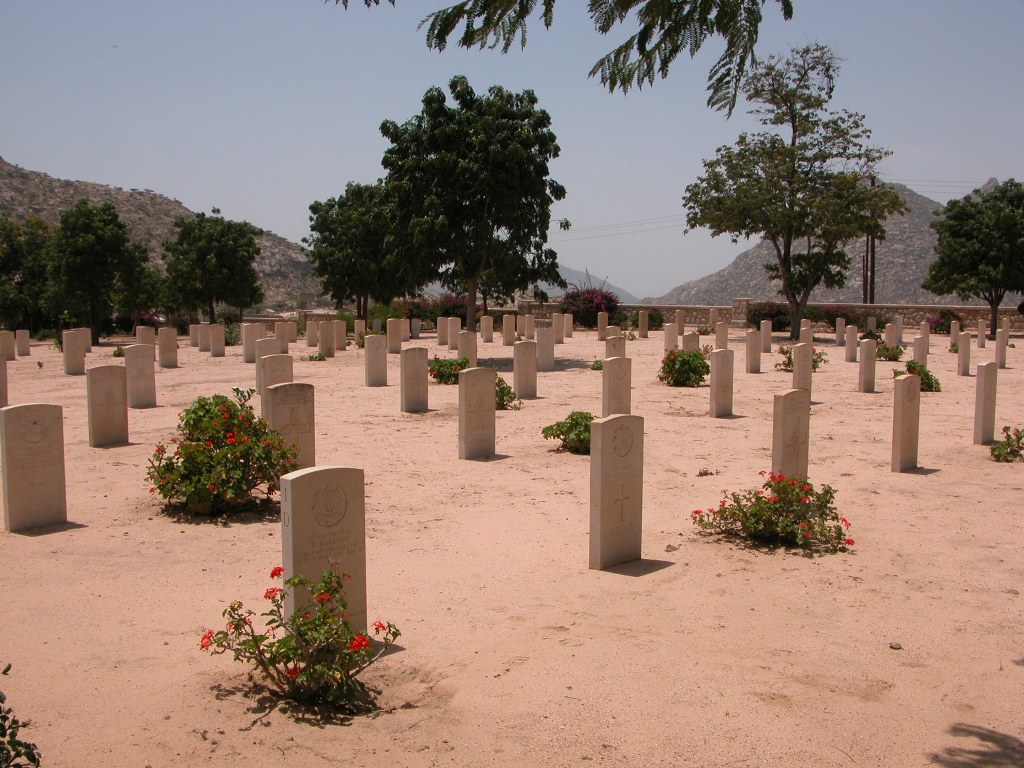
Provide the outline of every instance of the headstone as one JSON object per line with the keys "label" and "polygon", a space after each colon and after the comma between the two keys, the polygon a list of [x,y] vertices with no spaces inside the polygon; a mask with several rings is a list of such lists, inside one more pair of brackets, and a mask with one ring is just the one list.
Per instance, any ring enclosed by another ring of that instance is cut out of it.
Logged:
{"label": "headstone", "polygon": [[57,405],[34,403],[8,406],[0,409],[0,481],[5,531],[16,532],[42,526],[67,523],[67,515],[62,408]]}
{"label": "headstone", "polygon": [[240,331],[243,353],[243,362],[254,364],[256,361],[256,342],[261,336],[260,325],[253,323],[242,323],[240,327]]}
{"label": "headstone", "polygon": [[845,362],[857,362],[858,348],[858,329],[856,325],[850,325],[846,327]]}
{"label": "headstone", "polygon": [[643,486],[644,421],[642,417],[632,415],[616,415],[594,420],[591,425],[590,531],[589,536],[589,568],[601,570],[641,558]]}
{"label": "headstone", "polygon": [[476,334],[471,331],[466,330],[458,332],[457,337],[458,357],[468,359],[468,367],[473,368],[477,367],[477,339]]}
{"label": "headstone", "polygon": [[261,398],[261,415],[271,427],[278,430],[281,434],[285,444],[294,445],[298,448],[297,460],[297,469],[316,466],[315,441],[315,414],[314,387],[311,383],[287,382],[267,385]]}
{"label": "headstone", "polygon": [[526,329],[526,322],[525,315],[516,315],[516,333],[521,339],[525,339]]}
{"label": "headstone", "polygon": [[564,317],[562,313],[552,313],[551,318],[551,326],[553,333],[554,343],[557,345],[564,343]]}
{"label": "headstone", "polygon": [[996,333],[996,343],[994,359],[998,368],[1006,368],[1006,362],[1007,350],[1009,342],[1009,332],[1008,328],[1004,326],[999,329]]}
{"label": "headstone", "polygon": [[527,340],[535,340],[536,336],[535,334],[536,330],[536,317],[532,314],[527,314],[524,319],[525,328],[524,337]]}
{"label": "headstone", "polygon": [[979,349],[986,347],[987,335],[988,332],[987,327],[987,321],[983,319],[979,319],[977,323],[977,345]]}
{"label": "headstone", "polygon": [[961,333],[958,339],[958,376],[970,376],[970,360],[971,344],[969,331]]}
{"label": "headstone", "polygon": [[400,354],[402,346],[402,330],[403,320],[396,318],[388,318],[387,322],[386,343],[387,353],[392,354]]}
{"label": "headstone", "polygon": [[994,361],[977,365],[976,398],[975,407],[973,443],[983,445],[993,443],[995,434],[995,412],[997,388],[997,376],[998,366]]}
{"label": "headstone", "polygon": [[728,324],[720,321],[715,327],[715,349],[728,349]]}
{"label": "headstone", "polygon": [[845,334],[845,318],[836,318],[835,332],[836,330],[835,341],[836,346],[845,346],[846,341]]}
{"label": "headstone", "polygon": [[681,308],[675,310],[674,316],[675,320],[674,321],[677,327],[678,333],[681,334],[685,331],[685,311]]}
{"label": "headstone", "polygon": [[903,341],[903,315],[896,315],[894,318],[894,324],[896,328],[896,345],[902,345]]}
{"label": "headstone", "polygon": [[918,457],[920,398],[920,377],[908,374],[897,377],[894,382],[894,403],[891,472],[905,472],[918,467]]}
{"label": "headstone", "polygon": [[156,407],[157,403],[154,363],[154,351],[150,345],[135,344],[124,347],[124,358],[126,371],[128,408],[139,409]]}
{"label": "headstone", "polygon": [[331,358],[335,356],[336,345],[334,335],[335,327],[333,321],[325,321],[320,323],[318,331],[318,353],[326,358]]}
{"label": "headstone", "polygon": [[564,338],[571,338],[573,335],[573,329],[574,321],[572,313],[564,313]]}
{"label": "headstone", "polygon": [[801,322],[799,337],[799,343],[813,343],[813,327],[810,321],[804,318]]}
{"label": "headstone", "polygon": [[306,324],[306,342],[307,348],[313,348],[318,347],[319,339],[318,328],[319,330],[319,321],[308,320]]}
{"label": "headstone", "polygon": [[76,329],[79,334],[86,353],[92,353],[92,336],[91,329],[87,327],[80,327]]}
{"label": "headstone", "polygon": [[417,341],[420,337],[421,327],[421,318],[410,318],[409,322],[410,338]]}
{"label": "headstone", "polygon": [[89,447],[100,447],[128,443],[128,418],[126,368],[120,365],[102,365],[88,369],[86,373],[88,435]]}
{"label": "headstone", "polygon": [[267,356],[278,354],[279,342],[275,336],[259,338],[256,342],[256,351],[257,359]]}
{"label": "headstone", "polygon": [[602,372],[602,417],[618,414],[631,414],[631,360],[625,356],[607,358],[604,360]]}
{"label": "headstone", "polygon": [[65,375],[85,375],[85,347],[84,340],[76,328],[62,331],[62,354]]}
{"label": "headstone", "polygon": [[930,341],[930,325],[927,321],[923,321],[920,325],[920,335],[924,337]]}
{"label": "headstone", "polygon": [[16,359],[16,339],[14,331],[6,330],[0,330],[0,359],[7,361]]}
{"label": "headstone", "polygon": [[626,340],[624,336],[620,335],[610,336],[605,339],[605,358],[615,358],[626,357]]}
{"label": "headstone", "polygon": [[713,307],[709,309],[709,320],[708,324],[710,328],[714,329],[719,321],[719,311],[717,307]]}
{"label": "headstone", "polygon": [[773,423],[772,472],[792,477],[804,478],[808,477],[809,428],[810,410],[810,392],[803,389],[792,389],[774,394]]}
{"label": "headstone", "polygon": [[700,339],[698,331],[692,331],[683,334],[682,337],[681,350],[684,352],[696,352],[700,351]]}
{"label": "headstone", "polygon": [[334,333],[334,347],[336,352],[342,352],[347,350],[347,321],[342,319],[337,319],[332,321]]}
{"label": "headstone", "polygon": [[147,344],[155,346],[157,333],[155,328],[151,326],[141,325],[136,326],[136,343],[141,344]]}
{"label": "headstone", "polygon": [[927,336],[919,335],[913,339],[913,360],[927,367],[929,346],[929,340]]}
{"label": "headstone", "polygon": [[554,339],[554,333],[552,328],[548,327],[539,327],[535,329],[537,349],[537,370],[540,372],[547,372],[555,370]]}
{"label": "headstone", "polygon": [[712,418],[721,418],[731,416],[733,409],[733,381],[734,351],[727,349],[716,349],[711,353],[710,370],[710,402],[709,413]]}
{"label": "headstone", "polygon": [[291,355],[276,353],[259,357],[257,363],[257,389],[261,399],[266,397],[266,392],[269,387],[274,385],[294,382],[294,361]]}
{"label": "headstone", "polygon": [[5,407],[9,405],[7,366],[7,361],[0,356],[0,408]]}
{"label": "headstone", "polygon": [[867,330],[873,332],[877,332],[877,318],[874,316],[869,316],[867,319]]}
{"label": "headstone", "polygon": [[409,318],[402,318],[400,327],[401,329],[401,339],[402,343],[409,342],[411,335],[411,327]]}
{"label": "headstone", "polygon": [[175,327],[171,326],[160,327],[157,335],[158,347],[158,365],[162,368],[173,368],[177,367],[177,332]]}
{"label": "headstone", "polygon": [[298,336],[298,323],[294,320],[285,321],[287,330],[287,339],[289,343],[293,343],[297,342]]}
{"label": "headstone", "polygon": [[427,349],[423,347],[412,347],[403,350],[400,354],[400,391],[401,411],[409,413],[421,413],[428,411],[428,374],[429,366]]}
{"label": "headstone", "polygon": [[448,348],[453,351],[458,349],[458,338],[459,334],[462,330],[462,319],[459,317],[449,317],[448,322],[449,322],[448,335]]}
{"label": "headstone", "polygon": [[274,336],[278,343],[277,353],[282,354],[289,353],[288,328],[286,321],[276,321],[274,328]]}
{"label": "headstone", "polygon": [[746,373],[751,374],[756,374],[760,373],[760,368],[762,349],[762,336],[760,331],[755,329],[747,329],[746,334],[745,356],[746,360]]}
{"label": "headstone", "polygon": [[897,337],[897,327],[895,323],[889,323],[885,325],[884,332],[884,342],[886,346],[895,346],[898,344]]}
{"label": "headstone", "polygon": [[649,310],[639,310],[638,315],[638,332],[639,338],[649,338]]}
{"label": "headstone", "polygon": [[15,331],[15,340],[17,356],[21,357],[30,356],[31,352],[31,338],[29,329],[19,329]]}
{"label": "headstone", "polygon": [[198,330],[198,348],[200,352],[209,352],[211,343],[210,332],[210,323],[200,323]]}
{"label": "headstone", "polygon": [[373,318],[371,326],[373,333],[381,333],[382,329],[382,322],[380,318]]}
{"label": "headstone", "polygon": [[378,335],[367,335],[364,341],[365,360],[364,373],[365,387],[376,387],[387,386],[387,363],[386,340],[384,336]]}
{"label": "headstone", "polygon": [[493,317],[489,315],[486,315],[480,318],[480,331],[481,341],[484,343],[493,343]]}
{"label": "headstone", "polygon": [[225,326],[221,323],[210,325],[210,357],[225,357]]}
{"label": "headstone", "polygon": [[199,324],[189,324],[189,345],[193,348],[198,348],[199,344]]}
{"label": "headstone", "polygon": [[513,350],[513,388],[517,396],[524,400],[537,398],[537,341],[520,341],[515,343]]}
{"label": "headstone", "polygon": [[677,327],[675,323],[664,323],[663,328],[664,337],[663,344],[663,350],[667,352],[677,347],[679,342]]}
{"label": "headstone", "polygon": [[1010,329],[1010,322],[1011,322],[1009,317],[1003,317],[1001,321],[1000,328],[1005,329],[1008,333]]}
{"label": "headstone", "polygon": [[[345,597],[347,604],[347,620],[355,633],[367,630],[367,598],[364,473],[362,469],[329,466],[301,469],[281,476],[282,561],[285,579],[298,574],[315,581],[328,567],[346,574]],[[289,590],[283,612],[288,616],[312,601],[313,596],[305,589]]]}
{"label": "headstone", "polygon": [[761,349],[763,353],[771,353],[772,331],[772,320],[768,319],[769,320],[762,320],[760,324],[761,342]]}
{"label": "headstone", "polygon": [[612,336],[617,336],[622,335],[622,330],[620,326],[616,325],[607,325],[605,331],[605,340]]}
{"label": "headstone", "polygon": [[516,337],[515,320],[513,315],[508,313],[503,316],[502,327],[502,336],[503,346],[513,346],[516,341]]}
{"label": "headstone", "polygon": [[604,341],[607,336],[607,327],[609,323],[609,312],[597,312],[597,329],[598,341]]}
{"label": "headstone", "polygon": [[810,392],[812,387],[813,357],[813,346],[808,343],[799,343],[792,346],[793,371],[792,384],[792,389],[804,389]]}
{"label": "headstone", "polygon": [[957,342],[960,334],[960,324],[959,320],[950,320],[950,337],[951,343]]}
{"label": "headstone", "polygon": [[472,367],[459,372],[459,459],[480,459],[493,457],[495,451],[495,415],[496,411],[495,382],[496,373],[494,369]]}
{"label": "headstone", "polygon": [[[360,341],[365,339],[366,331],[366,321],[357,318],[354,322],[353,334],[356,344],[359,345]],[[337,347],[337,342],[335,346]]]}
{"label": "headstone", "polygon": [[858,391],[862,393],[871,393],[875,391],[877,341],[871,338],[860,340],[860,359],[858,373]]}

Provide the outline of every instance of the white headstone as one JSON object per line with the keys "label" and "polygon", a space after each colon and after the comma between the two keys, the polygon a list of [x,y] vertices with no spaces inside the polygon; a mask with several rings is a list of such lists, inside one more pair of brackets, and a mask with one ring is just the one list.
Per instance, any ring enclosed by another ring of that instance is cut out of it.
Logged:
{"label": "white headstone", "polygon": [[524,338],[528,340],[535,340],[536,336],[536,317],[532,314],[527,314],[524,318]]}
{"label": "white headstone", "polygon": [[495,414],[496,410],[495,383],[495,370],[491,368],[469,368],[459,372],[459,459],[479,459],[492,457],[495,452]]}
{"label": "white headstone", "polygon": [[30,331],[26,329],[19,329],[15,331],[15,343],[17,356],[21,357],[30,356],[31,352],[31,340]]}
{"label": "white headstone", "polygon": [[626,340],[624,336],[620,335],[608,335],[605,341],[605,358],[615,358],[626,357]]}
{"label": "white headstone", "polygon": [[386,340],[384,336],[378,335],[367,335],[364,340],[365,364],[364,369],[365,387],[376,387],[387,386],[387,361]]}
{"label": "white headstone", "polygon": [[553,331],[554,341],[556,345],[564,343],[564,316],[560,313],[553,313],[551,317],[551,326]]}
{"label": "white headstone", "polygon": [[447,338],[448,340],[448,348],[453,351],[458,349],[458,335],[462,330],[462,317],[449,317],[448,320],[449,325]]}
{"label": "white headstone", "polygon": [[537,345],[537,371],[546,372],[555,370],[554,344],[554,333],[552,328],[548,327],[537,327],[535,330],[535,338]]}
{"label": "white headstone", "polygon": [[281,354],[272,354],[260,357],[257,361],[257,388],[261,399],[266,397],[266,392],[269,387],[274,385],[293,382],[294,372],[294,361],[291,355]]}
{"label": "white headstone", "polygon": [[905,472],[918,467],[918,457],[920,398],[920,377],[908,374],[897,377],[894,382],[894,403],[891,472]]}
{"label": "white headstone", "polygon": [[88,434],[89,447],[97,447],[129,443],[126,368],[120,365],[101,365],[86,370]]}
{"label": "white headstone", "polygon": [[678,337],[677,327],[675,323],[665,323],[663,326],[664,339],[663,340],[663,350],[667,352],[677,347],[679,342]]}
{"label": "white headstone", "polygon": [[840,317],[841,318],[836,318],[835,333],[835,342],[836,346],[845,346],[846,341],[845,334],[845,328],[846,326],[845,319]]}
{"label": "white headstone", "polygon": [[639,338],[649,338],[649,310],[638,310],[638,334]]}
{"label": "white headstone", "polygon": [[607,327],[609,323],[609,312],[597,312],[597,331],[598,341],[604,341],[607,336]]}
{"label": "white headstone", "polygon": [[595,420],[591,423],[591,456],[589,568],[601,570],[641,558],[642,529],[643,486],[644,422],[642,417],[633,415],[615,415]]}
{"label": "white headstone", "polygon": [[761,372],[760,368],[762,349],[762,335],[760,331],[755,329],[750,329],[746,330],[745,349],[746,373],[751,374],[756,374]]}
{"label": "white headstone", "polygon": [[958,338],[958,376],[970,376],[970,361],[971,345],[970,334],[967,332],[962,332]]}
{"label": "white headstone", "polygon": [[507,312],[503,317],[502,324],[502,332],[503,346],[514,346],[516,339],[515,316]]}
{"label": "white headstone", "polygon": [[484,343],[493,343],[493,317],[489,315],[485,315],[480,318],[480,331],[481,341]]}
{"label": "white headstone", "polygon": [[571,338],[573,335],[573,327],[574,321],[572,313],[565,313],[563,317],[564,317],[564,338]]}
{"label": "white headstone", "polygon": [[537,341],[520,341],[515,343],[513,357],[513,388],[519,398],[524,400],[537,398]]}
{"label": "white headstone", "polygon": [[387,353],[392,354],[400,354],[402,346],[402,334],[403,320],[396,318],[388,318],[387,322],[386,343]]}
{"label": "white headstone", "polygon": [[682,337],[681,350],[684,352],[693,352],[700,351],[700,339],[698,331],[683,333]]}
{"label": "white headstone", "polygon": [[65,375],[85,375],[85,356],[86,352],[84,340],[77,329],[70,329],[62,332],[62,354]]}
{"label": "white headstone", "polygon": [[6,330],[0,330],[0,359],[7,361],[16,359],[16,337],[14,331]]}
{"label": "white headstone", "polygon": [[919,335],[913,339],[913,360],[927,367],[929,346],[929,340],[927,336]]}
{"label": "white headstone", "polygon": [[149,345],[134,344],[124,347],[124,358],[126,371],[127,385],[128,407],[134,409],[152,408],[157,406],[153,348]]}
{"label": "white headstone", "polygon": [[255,364],[256,360],[256,342],[261,336],[261,329],[259,325],[254,323],[242,323],[240,327],[240,332],[243,351],[243,362],[248,363]]}
{"label": "white headstone", "polygon": [[996,343],[994,359],[998,368],[1006,368],[1006,358],[1009,339],[1009,332],[1008,328],[1004,326],[996,332]]}
{"label": "white headstone", "polygon": [[845,358],[846,362],[857,362],[858,344],[858,329],[856,325],[848,325],[845,331],[846,336],[845,353]]}
{"label": "white headstone", "polygon": [[225,357],[225,325],[217,323],[210,326],[210,353],[211,357]]}
{"label": "white headstone", "polygon": [[875,339],[869,338],[859,341],[860,357],[858,373],[858,391],[862,393],[871,393],[875,391],[877,343]]}
{"label": "white headstone", "polygon": [[200,352],[209,352],[211,343],[210,332],[210,323],[201,323],[198,328],[198,348]]}
{"label": "white headstone", "polygon": [[810,392],[812,387],[813,357],[813,345],[801,342],[792,346],[792,358],[793,366],[792,389],[804,389]]}
{"label": "white headstone", "polygon": [[326,358],[331,358],[335,356],[336,345],[335,342],[335,327],[333,321],[325,321],[319,324],[318,333],[318,350],[319,354]]}
{"label": "white headstone", "polygon": [[720,321],[715,327],[715,349],[728,349],[728,323],[722,322]]}
{"label": "white headstone", "polygon": [[306,327],[306,344],[308,348],[314,348],[318,347],[319,341],[319,336],[318,332],[319,326],[319,321],[311,320],[307,320]]}
{"label": "white headstone", "polygon": [[158,363],[161,368],[173,368],[177,367],[177,332],[175,327],[171,326],[160,327],[157,335],[158,345]]}
{"label": "white headstone", "polygon": [[710,370],[710,400],[709,413],[712,418],[720,418],[732,416],[733,408],[733,381],[734,351],[727,349],[716,349],[711,353]]}
{"label": "white headstone", "polygon": [[973,443],[982,445],[992,443],[995,435],[995,412],[997,389],[997,377],[998,365],[994,361],[977,365],[976,398],[975,407]]}
{"label": "white headstone", "polygon": [[5,407],[9,405],[7,366],[7,361],[0,356],[0,408]]}
{"label": "white headstone", "polygon": [[761,342],[761,349],[763,353],[771,353],[772,331],[772,320],[762,320],[760,324]]}
{"label": "white headstone", "polygon": [[987,327],[988,323],[987,320],[979,319],[977,323],[977,345],[979,349],[986,347],[986,342],[988,330]]}
{"label": "white headstone", "polygon": [[803,389],[791,389],[774,394],[772,458],[772,472],[796,478],[808,478],[810,391]]}
{"label": "white headstone", "polygon": [[315,413],[314,386],[308,383],[286,382],[266,386],[261,401],[261,415],[271,427],[279,431],[286,444],[294,445],[298,448],[297,465],[298,470],[316,465],[315,439]]}
{"label": "white headstone", "polygon": [[631,360],[625,356],[607,358],[603,361],[602,378],[602,417],[618,414],[631,414]]}
{"label": "white headstone", "polygon": [[347,321],[343,319],[337,319],[332,321],[334,336],[334,347],[336,352],[342,352],[347,350]]}
{"label": "white headstone", "polygon": [[402,412],[415,413],[420,413],[428,411],[428,353],[426,347],[412,347],[402,350],[400,357],[400,396]]}
{"label": "white headstone", "polygon": [[458,331],[457,338],[458,357],[468,359],[468,368],[473,368],[477,367],[477,335],[471,331]]}
{"label": "white headstone", "polygon": [[0,409],[0,478],[5,531],[15,532],[43,526],[67,523],[67,515],[62,408],[56,405],[34,403],[8,406]]}

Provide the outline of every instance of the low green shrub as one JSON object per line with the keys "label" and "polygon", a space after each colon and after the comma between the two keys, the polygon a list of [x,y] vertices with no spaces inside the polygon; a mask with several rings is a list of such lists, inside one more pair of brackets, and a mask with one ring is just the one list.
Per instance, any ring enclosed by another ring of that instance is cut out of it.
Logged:
{"label": "low green shrub", "polygon": [[236,323],[227,323],[224,327],[224,340],[225,346],[238,346],[241,342],[241,333],[240,326]]}
{"label": "low green shrub", "polygon": [[[791,346],[781,345],[777,350],[783,359],[774,366],[776,370],[791,372],[793,371],[793,355]],[[821,365],[827,361],[827,355],[824,351],[816,349],[812,347],[812,372],[816,372]]]}
{"label": "low green shrub", "polygon": [[603,359],[595,359],[592,363],[590,367],[593,370],[598,371],[602,371],[604,366],[603,365]]}
{"label": "low green shrub", "polygon": [[[4,692],[0,690],[0,766],[15,768],[40,765],[40,754],[35,744],[19,739],[19,731],[27,724],[20,721],[14,714],[12,708],[6,706],[6,698]],[[12,665],[8,663],[0,672],[4,676],[8,675]]]}
{"label": "low green shrub", "polygon": [[993,461],[1004,462],[1024,461],[1024,432],[1018,428],[1012,428],[1004,425],[1003,430],[1004,439],[993,444],[990,450]]}
{"label": "low green shrub", "polygon": [[878,342],[882,341],[883,337],[876,331],[866,330],[860,334],[859,339],[861,340],[872,339]]}
{"label": "low green shrub", "polygon": [[876,347],[876,358],[880,360],[896,362],[901,360],[904,353],[904,348],[900,345],[887,345],[883,344]]}
{"label": "low green shrub", "polygon": [[909,360],[905,362],[906,367],[906,371],[894,370],[893,372],[894,378],[908,373],[919,376],[921,380],[921,391],[926,392],[937,392],[941,391],[941,385],[937,378],[930,372],[926,366],[914,360]]}
{"label": "low green shrub", "polygon": [[596,416],[588,412],[580,411],[573,411],[563,420],[542,428],[542,434],[545,439],[557,439],[561,440],[560,448],[567,451],[578,454],[590,454],[591,423]]}
{"label": "low green shrub", "polygon": [[[653,308],[648,310],[648,330],[659,330],[663,328],[664,322],[664,315],[660,309]],[[630,323],[633,328],[639,328],[639,309],[630,314]]]}
{"label": "low green shrub", "polygon": [[429,368],[429,375],[441,384],[451,385],[458,384],[458,378],[459,372],[468,368],[469,364],[468,358],[442,359],[435,356],[432,361]]}
{"label": "low green shrub", "polygon": [[495,404],[497,410],[519,410],[521,407],[521,401],[519,401],[511,385],[506,382],[504,378],[496,374],[495,381]]}
{"label": "low green shrub", "polygon": [[662,361],[658,379],[669,386],[699,387],[710,373],[710,366],[700,351],[684,352],[678,349],[673,349],[666,352]]}
{"label": "low green shrub", "polygon": [[124,350],[122,346],[116,345],[111,355],[116,358],[124,358]]}

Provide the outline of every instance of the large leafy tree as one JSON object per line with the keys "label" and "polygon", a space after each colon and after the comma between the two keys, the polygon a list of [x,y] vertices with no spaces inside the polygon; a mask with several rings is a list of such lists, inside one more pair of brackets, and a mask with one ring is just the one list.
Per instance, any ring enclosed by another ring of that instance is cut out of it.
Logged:
{"label": "large leafy tree", "polygon": [[549,177],[548,163],[560,153],[547,111],[538,108],[536,96],[529,89],[517,94],[493,85],[486,94],[477,94],[464,76],[455,76],[449,84],[454,104],[449,104],[442,89],[433,87],[424,94],[421,112],[402,124],[385,120],[380,131],[393,145],[386,150],[381,162],[388,172],[387,183],[395,195],[396,233],[401,233],[404,256],[426,269],[440,270],[441,281],[450,289],[466,288],[466,328],[475,329],[475,309],[480,277],[489,272],[504,289],[521,289],[541,280],[563,284],[557,269],[557,253],[545,247],[552,203],[565,197],[565,188]]}
{"label": "large leafy tree", "polygon": [[210,322],[215,322],[215,304],[219,303],[238,308],[240,319],[244,308],[258,304],[263,300],[263,292],[254,262],[261,250],[256,240],[264,231],[247,222],[231,221],[221,217],[219,209],[213,207],[211,215],[200,213],[191,218],[183,217],[175,220],[174,225],[178,230],[176,239],[165,243],[168,298],[175,307],[191,311],[206,309]]}
{"label": "large leafy tree", "polygon": [[395,216],[393,199],[382,180],[374,184],[349,183],[343,194],[323,202],[317,201],[310,205],[310,235],[303,241],[310,246],[309,256],[324,289],[339,306],[346,301],[355,301],[358,317],[368,321],[369,300],[386,303],[397,297],[413,292],[432,278],[417,260],[402,258],[401,239],[395,236]]}
{"label": "large leafy tree", "polygon": [[31,217],[24,222],[0,219],[0,320],[9,328],[27,328],[34,332],[41,328],[44,320],[42,309],[47,283],[47,273],[56,229],[39,217]]}
{"label": "large leafy tree", "polygon": [[863,143],[871,137],[862,114],[828,110],[838,72],[838,59],[826,46],[814,44],[793,50],[788,57],[771,56],[755,66],[743,81],[743,92],[766,131],[740,135],[735,145],[719,147],[714,158],[704,161],[704,175],[686,188],[683,200],[688,228],[707,227],[713,236],[728,234],[735,240],[759,236],[773,245],[776,261],[765,266],[789,304],[794,338],[811,292],[820,284],[832,289],[844,286],[850,259],[845,246],[854,239],[868,234],[883,240],[885,218],[906,208],[894,189],[883,186],[873,187],[864,182],[888,152]]}
{"label": "large leafy tree", "polygon": [[[627,91],[630,87],[653,83],[657,76],[666,77],[672,63],[682,52],[694,57],[709,37],[721,37],[726,48],[708,75],[709,106],[732,113],[744,74],[755,58],[754,50],[763,16],[762,10],[769,0],[590,0],[588,9],[596,30],[604,36],[634,23],[639,28],[622,43],[597,61],[589,72],[611,91]],[[528,21],[536,12],[547,29],[553,25],[555,0],[464,0],[429,14],[423,22],[427,27],[427,45],[438,50],[444,50],[454,35],[459,45],[468,48],[499,48],[506,53],[517,41],[525,47]],[[787,21],[793,16],[793,6],[791,0],[775,0]],[[379,5],[382,0],[364,0],[365,6]],[[349,0],[335,0],[346,7]]]}
{"label": "large leafy tree", "polygon": [[989,190],[977,190],[962,199],[950,201],[931,225],[939,235],[935,249],[939,257],[931,264],[923,288],[938,294],[956,293],[963,301],[977,297],[987,302],[991,310],[990,332],[996,331],[998,308],[1007,292],[1024,292],[1024,184],[1011,179]]}
{"label": "large leafy tree", "polygon": [[54,256],[50,265],[50,290],[48,301],[55,314],[87,323],[91,329],[93,343],[98,343],[100,330],[111,315],[113,294],[117,288],[145,257],[145,250],[130,245],[126,224],[121,222],[113,205],[108,202],[94,207],[84,197],[72,208],[62,212],[54,243]]}

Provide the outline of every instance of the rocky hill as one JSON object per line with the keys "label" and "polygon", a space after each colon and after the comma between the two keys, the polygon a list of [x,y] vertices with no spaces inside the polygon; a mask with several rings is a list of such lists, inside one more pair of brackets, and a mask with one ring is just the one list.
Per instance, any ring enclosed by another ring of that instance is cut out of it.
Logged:
{"label": "rocky hill", "polygon": [[[128,190],[90,182],[61,180],[40,172],[26,170],[0,159],[0,217],[22,221],[30,216],[38,216],[53,224],[58,224],[60,214],[84,197],[93,204],[112,203],[122,221],[127,225],[131,239],[145,244],[149,251],[151,264],[162,265],[162,243],[175,237],[174,219],[195,214],[178,201],[149,190],[134,189]],[[261,252],[257,259],[257,270],[261,278],[268,306],[307,306],[317,298],[321,289],[302,247],[268,231],[259,240]]]}
{"label": "rocky hill", "polygon": [[[935,254],[936,233],[929,226],[941,204],[923,196],[902,185],[893,185],[909,207],[905,215],[889,217],[886,223],[887,238],[876,243],[876,266],[875,299],[877,303],[929,304],[959,302],[955,297],[937,296],[921,288]],[[774,261],[774,251],[771,245],[763,241],[741,254],[725,268],[699,279],[682,284],[660,297],[644,299],[645,303],[713,305],[729,303],[734,296],[764,300],[780,300],[777,283],[770,281],[762,265]],[[812,293],[811,302],[860,302],[862,297],[862,276],[861,269],[864,246],[862,241],[850,245],[851,267],[845,287],[839,290],[817,289]]]}

